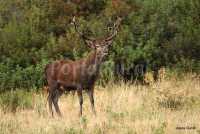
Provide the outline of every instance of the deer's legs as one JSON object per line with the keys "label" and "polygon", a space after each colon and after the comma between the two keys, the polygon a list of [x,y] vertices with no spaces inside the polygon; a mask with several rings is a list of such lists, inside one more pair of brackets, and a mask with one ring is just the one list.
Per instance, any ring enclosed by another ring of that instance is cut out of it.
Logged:
{"label": "deer's legs", "polygon": [[53,92],[50,90],[48,97],[49,109],[49,110],[52,115],[53,118],[53,116],[52,103],[54,102],[52,100],[53,96]]}
{"label": "deer's legs", "polygon": [[58,104],[58,100],[60,96],[61,96],[63,92],[60,90],[55,90],[53,98],[53,103],[57,114],[61,117],[62,115],[59,108]]}
{"label": "deer's legs", "polygon": [[78,90],[77,92],[79,100],[80,108],[79,112],[79,116],[82,116],[82,109],[83,101],[82,90]]}
{"label": "deer's legs", "polygon": [[92,112],[93,112],[95,116],[96,114],[96,112],[94,104],[94,92],[93,88],[88,90],[87,89],[87,93],[89,97],[91,105]]}
{"label": "deer's legs", "polygon": [[53,83],[49,85],[49,91],[48,100],[49,106],[49,110],[52,115],[53,118],[53,115],[54,117],[53,112],[52,106],[54,98],[56,89],[57,89],[57,85],[54,81]]}

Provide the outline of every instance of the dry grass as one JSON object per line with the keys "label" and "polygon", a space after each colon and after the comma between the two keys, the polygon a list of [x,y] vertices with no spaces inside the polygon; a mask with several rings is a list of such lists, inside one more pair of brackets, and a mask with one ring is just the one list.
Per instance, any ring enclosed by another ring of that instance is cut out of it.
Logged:
{"label": "dry grass", "polygon": [[[200,134],[200,85],[199,80],[190,78],[182,80],[166,80],[160,83],[155,83],[148,87],[142,86],[126,85],[122,83],[117,85],[110,84],[106,88],[96,87],[95,94],[97,117],[93,116],[90,107],[89,99],[85,94],[84,99],[84,104],[83,117],[79,119],[78,114],[79,105],[77,96],[62,96],[59,104],[64,117],[62,118],[54,117],[56,118],[51,118],[45,105],[45,98],[40,94],[36,95],[33,109],[25,110],[18,110],[15,114],[9,113],[5,114],[0,111],[0,134],[30,134],[28,133],[37,134],[58,134],[74,134],[78,133],[89,134],[111,134],[115,133],[120,134],[183,134],[181,133],[189,134]],[[177,127],[182,127],[182,129],[177,129]]]}

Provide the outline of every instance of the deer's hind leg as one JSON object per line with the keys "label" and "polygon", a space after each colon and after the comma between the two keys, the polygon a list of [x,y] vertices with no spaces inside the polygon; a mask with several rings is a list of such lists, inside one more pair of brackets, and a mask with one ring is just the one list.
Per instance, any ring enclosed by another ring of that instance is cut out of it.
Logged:
{"label": "deer's hind leg", "polygon": [[49,110],[53,118],[53,111],[52,107],[53,101],[53,88],[50,87],[49,93],[48,96],[47,100],[48,98]]}
{"label": "deer's hind leg", "polygon": [[52,105],[54,101],[55,95],[57,88],[57,83],[56,82],[52,82],[49,86],[49,94],[47,99],[48,99],[49,106],[49,110],[52,115],[53,118],[54,115]]}
{"label": "deer's hind leg", "polygon": [[55,90],[53,98],[53,103],[57,114],[61,117],[62,115],[60,111],[60,109],[58,103],[59,97],[62,95],[63,91],[58,89],[56,90]]}

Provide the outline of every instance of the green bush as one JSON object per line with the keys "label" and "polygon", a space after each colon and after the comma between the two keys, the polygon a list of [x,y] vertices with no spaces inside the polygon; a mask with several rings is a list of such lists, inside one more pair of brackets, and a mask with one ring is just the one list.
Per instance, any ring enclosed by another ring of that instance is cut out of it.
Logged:
{"label": "green bush", "polygon": [[106,61],[101,67],[100,78],[98,81],[98,84],[103,85],[104,85],[109,82],[113,82],[114,80],[114,70],[113,72],[114,68],[114,62],[112,60],[108,60],[110,61]]}
{"label": "green bush", "polygon": [[26,109],[33,108],[33,106],[32,99],[33,101],[32,94],[29,92],[25,92],[23,91],[18,90],[14,91],[10,91],[3,94],[0,94],[0,102],[1,108],[3,111],[4,112],[10,112],[14,113],[19,109]]}
{"label": "green bush", "polygon": [[43,60],[44,61],[40,63],[35,66],[31,66],[24,68],[18,66],[14,69],[10,69],[8,66],[1,64],[0,65],[0,69],[5,70],[1,72],[0,79],[1,83],[0,84],[0,91],[5,91],[9,89],[21,88],[28,89],[36,87],[41,87],[44,83],[44,68],[47,63],[47,61]]}
{"label": "green bush", "polygon": [[199,64],[200,32],[200,19],[199,15],[200,9],[200,2],[197,0],[175,0],[171,1],[161,0],[129,0],[119,1],[105,0],[97,2],[96,0],[77,1],[55,0],[40,1],[36,0],[29,1],[25,0],[7,0],[5,1],[0,1],[0,52],[0,91],[15,88],[22,88],[41,87],[43,82],[43,69],[46,63],[53,60],[62,58],[77,59],[84,56],[88,51],[82,40],[75,31],[73,25],[70,23],[73,15],[76,15],[80,23],[80,30],[89,35],[95,37],[104,37],[109,33],[106,26],[111,26],[117,15],[123,17],[122,25],[117,36],[114,40],[112,47],[110,51],[110,55],[101,72],[101,80],[105,82],[98,82],[104,84],[113,78],[113,74],[107,70],[113,70],[113,65],[110,65],[112,60],[123,60],[128,68],[135,60],[143,59],[147,62],[149,70],[154,70],[163,66],[169,67],[173,70],[181,70],[186,71],[199,72],[200,62]]}

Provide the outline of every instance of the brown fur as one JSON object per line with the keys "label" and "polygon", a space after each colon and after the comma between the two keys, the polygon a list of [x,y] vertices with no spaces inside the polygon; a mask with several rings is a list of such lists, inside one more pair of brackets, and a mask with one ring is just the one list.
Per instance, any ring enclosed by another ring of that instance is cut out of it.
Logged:
{"label": "brown fur", "polygon": [[[61,116],[61,113],[58,104],[58,100],[64,91],[77,91],[77,92],[79,99],[80,106],[80,110],[79,114],[82,115],[82,105],[83,103],[82,90],[86,90],[87,93],[90,99],[92,110],[95,115],[96,111],[95,113],[94,103],[94,99],[93,95],[95,82],[97,80],[101,63],[103,62],[104,58],[108,53],[108,47],[112,44],[113,36],[114,38],[117,32],[116,31],[111,35],[106,38],[100,39],[91,39],[85,36],[77,30],[77,27],[74,21],[75,28],[84,40],[87,45],[91,48],[93,49],[88,56],[79,60],[74,61],[70,60],[58,60],[53,62],[49,64],[45,67],[45,76],[48,84],[49,90],[49,94],[48,99],[50,112],[51,112],[53,117],[52,105],[53,103],[57,114]],[[116,29],[117,28],[119,24],[119,22],[114,25]]]}

